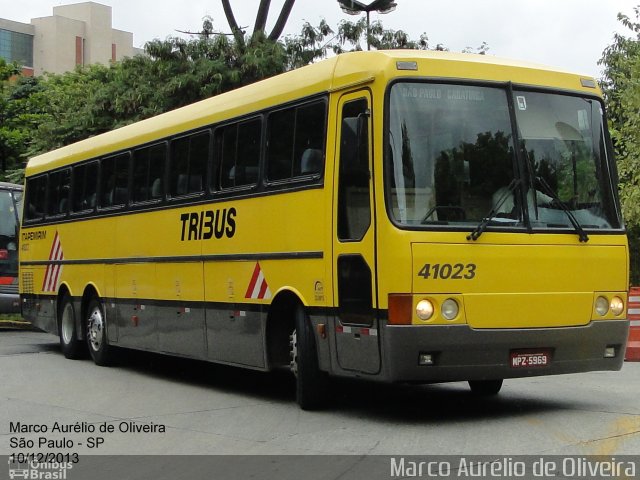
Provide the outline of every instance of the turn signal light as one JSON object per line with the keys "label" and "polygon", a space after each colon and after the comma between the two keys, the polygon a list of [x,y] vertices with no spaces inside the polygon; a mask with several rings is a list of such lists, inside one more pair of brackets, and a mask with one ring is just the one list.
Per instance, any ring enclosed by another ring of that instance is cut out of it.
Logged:
{"label": "turn signal light", "polygon": [[412,323],[413,309],[413,295],[390,294],[388,298],[389,312],[389,316],[388,323],[391,325],[409,325]]}

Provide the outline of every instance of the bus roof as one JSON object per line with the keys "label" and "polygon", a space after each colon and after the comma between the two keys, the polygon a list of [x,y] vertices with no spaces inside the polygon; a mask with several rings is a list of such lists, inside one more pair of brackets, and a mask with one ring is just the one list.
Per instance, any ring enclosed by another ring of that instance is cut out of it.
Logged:
{"label": "bus roof", "polygon": [[[383,82],[384,86],[391,78],[408,77],[418,77],[496,81],[577,91],[601,95],[596,83],[591,77],[563,71],[546,66],[500,58],[488,55],[414,50],[395,50],[389,51],[355,52],[340,55],[171,111],[61,148],[32,158],[27,165],[26,176],[31,176],[53,168],[104,155],[196,129],[306,97],[347,88],[360,84]],[[402,69],[398,66],[398,62],[405,62]]]}

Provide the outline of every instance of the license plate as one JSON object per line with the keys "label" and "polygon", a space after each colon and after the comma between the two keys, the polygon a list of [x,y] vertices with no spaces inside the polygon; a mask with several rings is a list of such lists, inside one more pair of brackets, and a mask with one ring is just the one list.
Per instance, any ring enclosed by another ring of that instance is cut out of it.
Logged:
{"label": "license plate", "polygon": [[551,362],[551,354],[549,350],[540,350],[538,351],[529,351],[525,352],[519,351],[512,351],[510,355],[510,364],[512,368],[540,368],[549,366]]}

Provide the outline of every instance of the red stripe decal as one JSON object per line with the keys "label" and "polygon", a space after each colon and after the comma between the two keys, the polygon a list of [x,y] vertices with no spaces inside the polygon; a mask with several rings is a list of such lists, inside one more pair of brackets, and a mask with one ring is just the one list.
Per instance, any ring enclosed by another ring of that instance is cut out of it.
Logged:
{"label": "red stripe decal", "polygon": [[[62,269],[62,265],[55,265],[49,264],[46,269],[42,287],[42,290],[46,292],[55,291]],[[49,261],[60,261],[64,259],[64,256],[58,232],[56,232],[51,249],[49,257]]]}
{"label": "red stripe decal", "polygon": [[260,267],[258,262],[257,262],[255,267],[247,290],[245,296],[245,298],[251,298],[259,276],[260,272]]}

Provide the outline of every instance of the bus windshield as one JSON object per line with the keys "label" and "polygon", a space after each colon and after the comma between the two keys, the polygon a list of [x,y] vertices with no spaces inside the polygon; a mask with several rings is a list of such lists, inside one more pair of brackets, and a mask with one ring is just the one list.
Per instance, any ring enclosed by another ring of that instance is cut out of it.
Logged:
{"label": "bus windshield", "polygon": [[[606,161],[607,156],[603,124],[603,112],[599,102],[591,99],[555,94],[532,92],[514,92],[519,135],[527,171],[537,189],[546,184],[563,204],[569,208],[584,228],[610,228],[619,226],[615,216]],[[530,197],[530,219],[534,228],[555,227],[567,227],[567,216],[543,194]]]}
{"label": "bus windshield", "polygon": [[4,190],[0,190],[0,277],[16,277],[18,273],[17,256],[17,222],[16,207],[13,196],[11,191]]}
{"label": "bus windshield", "polygon": [[[464,85],[421,83],[397,83],[391,87],[389,107],[389,140],[386,165],[389,211],[396,224],[413,228],[447,226],[470,227],[484,221],[492,227],[543,230],[573,228],[570,215],[585,229],[608,229],[620,227],[609,172],[602,109],[598,100],[566,95],[527,91],[514,91],[510,108],[509,92],[503,88]],[[519,136],[514,140],[514,128]]]}

